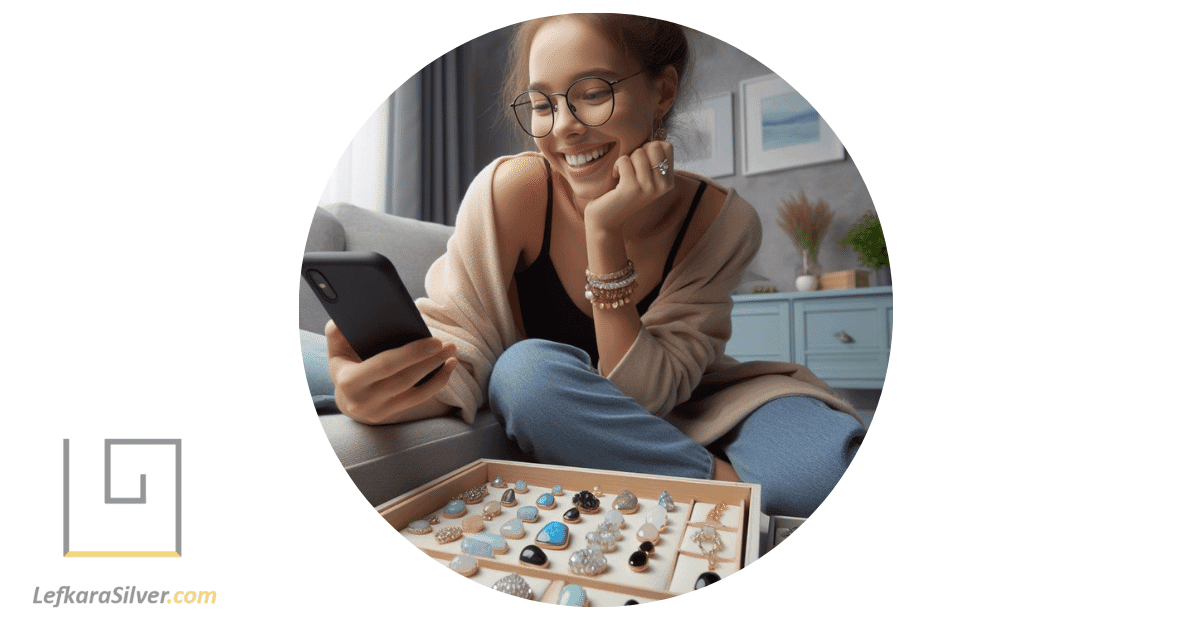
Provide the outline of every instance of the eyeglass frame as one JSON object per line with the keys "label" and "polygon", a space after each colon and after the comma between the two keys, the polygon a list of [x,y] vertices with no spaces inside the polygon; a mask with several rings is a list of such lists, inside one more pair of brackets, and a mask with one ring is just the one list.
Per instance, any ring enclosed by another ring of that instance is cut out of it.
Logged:
{"label": "eyeglass frame", "polygon": [[[589,76],[581,77],[572,82],[564,93],[552,93],[548,94],[540,90],[532,89],[526,90],[516,95],[509,106],[517,119],[518,125],[527,135],[536,139],[546,137],[552,133],[556,122],[555,116],[559,107],[555,103],[554,96],[562,96],[572,116],[580,123],[591,128],[599,127],[611,120],[612,115],[615,111],[615,85],[646,72],[645,67],[634,74],[618,80],[612,81],[599,76]],[[576,109],[567,97],[567,93],[577,84],[588,79],[597,79],[608,84],[612,98],[612,107],[607,118],[601,123],[594,125],[589,124],[580,119],[575,113]],[[516,112],[517,100],[529,93],[538,93],[545,97],[551,105],[551,122],[550,129],[543,135],[535,135],[527,129],[521,121],[521,116]]]}

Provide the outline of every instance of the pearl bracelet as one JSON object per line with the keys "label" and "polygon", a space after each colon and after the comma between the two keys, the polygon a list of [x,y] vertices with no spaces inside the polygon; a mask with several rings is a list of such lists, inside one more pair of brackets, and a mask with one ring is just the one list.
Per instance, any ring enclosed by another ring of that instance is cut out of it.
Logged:
{"label": "pearl bracelet", "polygon": [[614,290],[604,290],[585,286],[585,291],[584,295],[587,300],[601,309],[609,308],[614,309],[629,303],[637,286],[636,282],[632,282],[629,286]]}

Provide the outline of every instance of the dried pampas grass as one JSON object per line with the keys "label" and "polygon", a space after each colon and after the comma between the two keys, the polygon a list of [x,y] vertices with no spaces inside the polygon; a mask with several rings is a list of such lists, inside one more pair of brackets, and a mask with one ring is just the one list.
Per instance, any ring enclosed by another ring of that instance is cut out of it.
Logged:
{"label": "dried pampas grass", "polygon": [[817,260],[821,242],[833,221],[834,215],[824,200],[819,199],[814,206],[802,191],[798,197],[795,196],[785,199],[779,210],[778,224],[789,236],[802,255],[806,249],[811,253],[812,262]]}

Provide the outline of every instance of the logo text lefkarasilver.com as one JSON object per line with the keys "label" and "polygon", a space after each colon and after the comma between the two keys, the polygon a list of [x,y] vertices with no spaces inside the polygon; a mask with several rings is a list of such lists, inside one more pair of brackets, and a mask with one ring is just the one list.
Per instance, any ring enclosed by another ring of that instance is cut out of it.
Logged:
{"label": "logo text lefkarasilver.com", "polygon": [[120,586],[105,590],[76,590],[69,586],[61,586],[56,589],[52,589],[42,592],[40,587],[36,587],[33,596],[33,603],[51,605],[56,608],[66,604],[160,604],[164,603],[193,604],[209,604],[216,603],[216,591],[186,591],[142,590],[135,586]]}

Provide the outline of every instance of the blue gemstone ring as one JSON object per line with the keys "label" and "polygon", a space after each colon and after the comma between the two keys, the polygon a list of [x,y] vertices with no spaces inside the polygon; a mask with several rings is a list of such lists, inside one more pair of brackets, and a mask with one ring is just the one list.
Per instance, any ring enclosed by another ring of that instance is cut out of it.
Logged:
{"label": "blue gemstone ring", "polygon": [[566,546],[569,540],[569,531],[566,525],[557,521],[551,521],[544,526],[539,532],[535,538],[535,543],[545,548],[554,549],[560,549]]}

